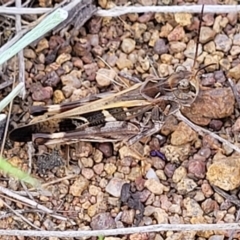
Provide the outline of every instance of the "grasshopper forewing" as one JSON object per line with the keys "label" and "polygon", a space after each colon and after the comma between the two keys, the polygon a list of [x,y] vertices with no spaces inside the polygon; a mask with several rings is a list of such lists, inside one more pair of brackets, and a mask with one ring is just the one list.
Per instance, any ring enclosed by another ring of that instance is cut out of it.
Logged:
{"label": "grasshopper forewing", "polygon": [[[39,132],[46,133],[52,133],[58,132],[62,130],[78,132],[80,138],[82,138],[82,132],[83,126],[92,125],[96,125],[99,123],[103,123],[103,121],[115,121],[111,117],[111,112],[116,115],[118,119],[123,121],[129,117],[123,113],[125,113],[124,108],[129,108],[133,107],[136,109],[132,112],[134,117],[139,112],[146,111],[150,108],[151,102],[143,98],[138,100],[134,94],[132,95],[133,101],[130,97],[126,97],[125,100],[121,100],[121,96],[132,96],[128,94],[133,92],[141,86],[141,84],[136,84],[128,89],[117,93],[102,99],[87,103],[86,105],[76,106],[78,102],[68,104],[64,104],[64,109],[61,108],[61,105],[53,106],[49,107],[50,111],[48,111],[42,116],[37,117],[30,122],[30,124],[14,129],[9,135],[10,139],[14,141],[25,142],[33,140],[31,135]],[[37,113],[47,110],[41,107],[38,109],[35,107]],[[55,137],[65,138],[62,136],[67,134],[65,131]],[[80,124],[80,121],[84,122],[84,119],[86,124]],[[76,133],[73,138],[76,139]],[[134,132],[136,135],[136,127]],[[49,139],[49,135],[45,137]]]}

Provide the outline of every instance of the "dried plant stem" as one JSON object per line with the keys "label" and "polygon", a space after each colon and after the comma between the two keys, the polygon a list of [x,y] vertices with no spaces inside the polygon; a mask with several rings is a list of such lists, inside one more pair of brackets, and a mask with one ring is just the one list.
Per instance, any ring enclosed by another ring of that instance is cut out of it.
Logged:
{"label": "dried plant stem", "polygon": [[[11,111],[12,113],[13,99],[15,98],[11,99],[11,101],[9,105],[9,109],[6,123],[5,128],[5,129],[2,142],[1,145],[0,157],[1,156],[3,156],[3,153],[4,149],[7,136],[8,132],[8,129],[10,121]],[[13,85],[15,82],[15,77],[14,75],[14,80]],[[23,87],[22,89],[24,88],[24,84],[23,83]],[[14,88],[13,86],[12,91]]]}
{"label": "dried plant stem", "polygon": [[14,3],[15,1],[16,0],[13,0],[9,1],[2,5],[4,7],[6,7]]}
{"label": "dried plant stem", "polygon": [[[18,209],[14,211],[18,213],[20,214],[27,213],[43,213],[39,210],[27,209]],[[3,210],[0,216],[0,220],[10,217],[15,213],[11,212],[3,212]]]}
{"label": "dried plant stem", "polygon": [[13,84],[13,80],[9,79],[10,80],[4,81],[4,82],[0,84],[0,90],[1,90]]}
{"label": "dried plant stem", "polygon": [[27,150],[28,154],[28,174],[30,174],[32,169],[32,153],[34,153],[34,149],[33,144],[32,142],[28,142],[27,147],[28,145],[28,152]]}
{"label": "dried plant stem", "polygon": [[16,97],[20,92],[24,86],[23,83],[19,83],[12,91],[11,93],[0,102],[0,111],[1,111]]}
{"label": "dried plant stem", "polygon": [[[19,82],[23,82],[24,86],[21,93],[20,92],[20,96],[22,99],[25,98],[26,93],[25,84],[25,63],[23,54],[23,50],[20,50],[18,54],[18,58],[19,74]],[[21,15],[16,15],[16,20],[15,24],[16,30],[17,33],[21,32],[22,28],[21,21]],[[22,5],[21,0],[17,0],[15,1],[16,7],[21,8]]]}
{"label": "dried plant stem", "polygon": [[[11,197],[29,205],[46,213],[51,214],[51,216],[56,218],[60,220],[66,221],[68,219],[59,215],[54,214],[54,211],[49,209],[42,205],[30,199],[19,195],[9,190],[8,189],[1,186],[0,187],[0,192],[1,192]],[[0,235],[2,235],[1,233]],[[4,233],[3,235],[5,235]]]}
{"label": "dried plant stem", "polygon": [[0,230],[0,235],[24,236],[47,237],[57,237],[61,238],[65,237],[69,238],[78,237],[107,236],[124,235],[135,233],[141,233],[167,231],[197,231],[220,230],[240,230],[240,223],[227,223],[225,224],[162,224],[147,226],[136,227],[126,228],[110,229],[106,230],[80,231],[82,230],[72,231],[38,231],[16,230]]}
{"label": "dried plant stem", "polygon": [[[179,12],[200,13],[202,8],[201,5],[182,5],[178,6],[133,6],[117,7],[107,10],[99,9],[96,13],[95,15],[105,17],[110,17],[110,16],[114,17],[119,16],[130,13],[136,13],[155,12],[170,13]],[[15,14],[13,15],[20,14],[18,15],[25,14],[43,14],[48,12],[52,10],[52,8],[28,8],[6,7],[2,7],[4,6],[0,7],[0,14]],[[240,10],[240,6],[238,5],[216,5],[205,5],[204,13],[218,13],[239,12]],[[69,3],[64,9],[67,10],[71,7]],[[75,4],[76,0],[71,2],[71,4]]]}
{"label": "dried plant stem", "polygon": [[5,202],[2,200],[3,204],[4,205],[9,209],[17,216],[19,217],[25,222],[34,228],[35,229],[40,230],[42,230],[30,222],[27,218],[25,218],[22,214],[15,210]]}
{"label": "dried plant stem", "polygon": [[[229,234],[229,236],[228,240],[233,240],[234,236],[234,235],[236,232],[236,230],[231,230]],[[236,219],[236,220],[234,221],[239,222],[240,216],[240,211],[238,208]]]}
{"label": "dried plant stem", "polygon": [[[142,13],[153,12],[170,13],[181,12],[196,13],[200,13],[202,8],[202,5],[182,5],[180,6],[135,6],[117,7],[107,10],[103,10],[99,9],[96,13],[95,15],[105,17],[114,17],[130,13]],[[240,6],[238,5],[218,5],[216,8],[216,5],[205,5],[204,12],[205,13],[223,13],[234,12],[236,13],[240,11]]]}
{"label": "dried plant stem", "polygon": [[17,15],[28,14],[43,14],[52,10],[51,8],[26,8],[10,7],[0,7],[0,14],[10,14],[14,15],[19,14]]}
{"label": "dried plant stem", "polygon": [[216,139],[222,143],[226,144],[227,146],[240,153],[240,148],[235,145],[231,143],[225,139],[222,138],[216,134],[208,130],[196,125],[190,121],[185,117],[182,115],[180,111],[178,111],[173,114],[179,119],[187,124],[194,130],[199,134],[202,135],[207,134]]}
{"label": "dried plant stem", "polygon": [[72,179],[78,177],[78,175],[68,175],[62,178],[57,179],[50,182],[43,183],[42,186],[43,187],[45,187],[56,184],[60,182],[62,182],[66,180]]}

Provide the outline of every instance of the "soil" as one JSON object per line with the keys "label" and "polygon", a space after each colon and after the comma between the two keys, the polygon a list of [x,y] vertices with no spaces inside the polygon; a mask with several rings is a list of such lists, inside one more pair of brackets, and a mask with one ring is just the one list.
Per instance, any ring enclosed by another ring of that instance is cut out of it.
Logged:
{"label": "soil", "polygon": [[[123,141],[117,142],[85,142],[47,146],[34,144],[34,152],[29,153],[27,144],[7,140],[3,154],[13,164],[23,170],[30,170],[32,175],[41,181],[44,189],[50,192],[52,196],[34,195],[34,200],[68,219],[62,221],[44,213],[37,213],[25,204],[1,196],[14,210],[24,210],[21,214],[34,225],[44,230],[94,230],[136,226],[146,226],[165,223],[171,224],[224,223],[239,222],[238,215],[239,204],[231,200],[231,196],[239,197],[240,177],[239,154],[228,145],[221,142],[208,134],[203,134],[177,118],[170,110],[162,113],[159,118],[164,123],[162,128],[151,136],[143,138],[130,146]],[[239,147],[239,90],[240,48],[239,17],[237,13],[215,14],[203,13],[196,66],[193,66],[201,14],[179,13],[149,13],[141,14],[133,13],[119,17],[105,18],[94,16],[77,31],[71,25],[54,35],[50,33],[35,44],[24,49],[26,88],[26,99],[15,98],[12,109],[10,129],[28,124],[31,120],[30,107],[66,103],[101,93],[118,92],[136,83],[118,75],[120,71],[143,82],[151,80],[160,81],[167,79],[179,70],[191,71],[193,78],[198,80],[201,84],[198,96],[190,105],[182,104],[178,105],[183,116],[198,126],[217,134],[234,145]],[[232,233],[228,231],[209,231],[144,233],[140,233],[104,239],[172,239],[228,239]],[[12,212],[9,216],[0,218],[0,224],[2,229],[34,229]],[[1,185],[20,194],[23,189],[21,184],[12,184],[9,177],[3,177]],[[114,2],[99,0],[98,7],[107,8],[113,4],[124,6],[128,2],[124,0]],[[3,80],[14,75],[14,61],[10,60],[5,70]],[[157,0],[139,1],[131,4],[152,5],[160,4]],[[1,91],[2,98],[12,90],[10,86]],[[54,3],[39,2],[42,7],[52,7]],[[137,118],[131,123],[147,120],[147,113],[141,118]],[[175,0],[169,5],[184,4],[182,0]],[[203,4],[219,4],[218,2],[205,0]],[[0,204],[2,213],[8,212],[4,204]],[[228,78],[231,78],[236,90],[232,90]],[[233,232],[235,239],[240,239],[239,233]],[[31,166],[29,162],[30,155],[32,159]],[[51,183],[58,180],[57,184]]]}

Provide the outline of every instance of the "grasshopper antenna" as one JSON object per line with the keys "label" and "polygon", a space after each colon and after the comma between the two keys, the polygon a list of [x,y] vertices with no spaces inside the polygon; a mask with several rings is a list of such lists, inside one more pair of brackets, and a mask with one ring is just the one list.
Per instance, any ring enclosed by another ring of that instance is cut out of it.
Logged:
{"label": "grasshopper antenna", "polygon": [[204,4],[202,7],[200,18],[199,29],[198,27],[197,38],[196,49],[194,58],[193,69],[194,69],[196,64],[198,52],[199,41],[200,37],[201,28],[203,15],[204,9]]}

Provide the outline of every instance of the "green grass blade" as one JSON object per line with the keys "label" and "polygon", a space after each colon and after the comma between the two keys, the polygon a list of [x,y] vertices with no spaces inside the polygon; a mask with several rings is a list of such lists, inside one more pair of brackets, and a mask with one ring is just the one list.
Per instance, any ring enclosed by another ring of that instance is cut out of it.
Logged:
{"label": "green grass blade", "polygon": [[7,50],[0,54],[0,65],[2,64],[11,58],[27,46],[36,40],[41,37],[49,31],[56,27],[56,26],[62,22],[68,17],[68,13],[67,11],[60,8],[59,8],[50,14],[44,19],[34,28],[25,35],[14,44]]}
{"label": "green grass blade", "polygon": [[20,82],[1,102],[0,100],[0,113],[13,99],[20,93],[24,86],[24,83]]}
{"label": "green grass blade", "polygon": [[39,181],[36,179],[32,177],[27,173],[21,170],[16,167],[12,166],[11,164],[1,157],[0,158],[0,169],[5,173],[10,175],[18,180],[23,181],[31,185],[35,188],[40,188],[41,185]]}

